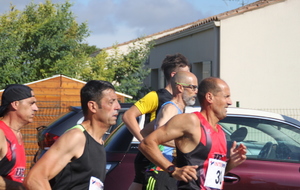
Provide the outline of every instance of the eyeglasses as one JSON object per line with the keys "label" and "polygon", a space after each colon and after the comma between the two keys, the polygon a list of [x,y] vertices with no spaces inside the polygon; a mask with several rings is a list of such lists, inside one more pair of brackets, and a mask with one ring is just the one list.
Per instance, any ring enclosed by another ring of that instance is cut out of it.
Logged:
{"label": "eyeglasses", "polygon": [[184,86],[182,87],[190,88],[194,91],[195,91],[199,88],[198,87],[197,85],[193,85],[184,83],[180,83],[176,82],[174,83]]}

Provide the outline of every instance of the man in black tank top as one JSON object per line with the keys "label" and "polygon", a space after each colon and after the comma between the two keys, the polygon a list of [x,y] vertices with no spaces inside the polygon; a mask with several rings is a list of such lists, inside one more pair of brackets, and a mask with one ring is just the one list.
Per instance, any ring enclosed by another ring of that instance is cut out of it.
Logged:
{"label": "man in black tank top", "polygon": [[[187,59],[181,54],[178,53],[173,55],[167,55],[163,62],[161,68],[164,72],[164,76],[167,82],[167,84],[165,88],[150,92],[141,99],[136,102],[130,109],[125,112],[123,116],[123,120],[130,132],[140,141],[142,141],[144,137],[140,133],[140,128],[136,118],[144,114],[148,114],[145,124],[146,124],[154,120],[156,116],[156,112],[158,112],[160,107],[163,103],[172,99],[172,91],[170,83],[170,79],[174,76],[176,72],[181,71],[190,71],[190,66]],[[144,182],[145,175],[145,171],[150,162],[139,152],[138,153],[135,160],[135,178],[133,182],[129,188],[129,190],[141,190]]]}
{"label": "man in black tank top", "polygon": [[[34,166],[28,174],[24,184],[29,190],[44,190],[48,189],[59,190],[66,190],[70,189],[75,190],[79,190],[98,189],[103,190],[106,171],[106,155],[102,138],[106,130],[112,125],[116,124],[116,121],[120,105],[113,85],[107,81],[93,80],[87,83],[81,90],[81,104],[84,117],[84,121],[79,125],[77,125],[67,131],[58,139]],[[47,181],[51,179],[51,184]]]}

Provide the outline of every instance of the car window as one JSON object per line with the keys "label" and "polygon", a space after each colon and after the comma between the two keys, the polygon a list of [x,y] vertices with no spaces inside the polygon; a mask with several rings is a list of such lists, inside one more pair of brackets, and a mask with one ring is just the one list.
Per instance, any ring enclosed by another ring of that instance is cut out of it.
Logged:
{"label": "car window", "polygon": [[247,158],[250,159],[269,160],[291,162],[300,162],[300,130],[294,126],[284,122],[272,120],[253,118],[228,117],[223,120],[220,123],[226,133],[227,142],[229,148],[233,141],[247,145]]}
{"label": "car window", "polygon": [[133,137],[133,136],[129,131],[125,125],[126,124],[121,124],[123,125],[118,126],[114,132],[109,136],[106,139],[105,144],[105,148],[106,152],[120,152],[122,153],[127,152],[131,144]]}

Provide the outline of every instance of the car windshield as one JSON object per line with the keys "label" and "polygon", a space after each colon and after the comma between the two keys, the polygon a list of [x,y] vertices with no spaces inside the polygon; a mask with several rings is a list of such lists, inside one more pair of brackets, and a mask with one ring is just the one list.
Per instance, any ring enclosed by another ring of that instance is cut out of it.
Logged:
{"label": "car windshield", "polygon": [[271,160],[275,161],[296,162],[300,162],[300,129],[286,122],[280,121],[255,118],[228,117],[223,120],[220,123],[226,133],[226,138],[229,145],[234,141],[241,142],[247,146],[247,158],[250,159]]}

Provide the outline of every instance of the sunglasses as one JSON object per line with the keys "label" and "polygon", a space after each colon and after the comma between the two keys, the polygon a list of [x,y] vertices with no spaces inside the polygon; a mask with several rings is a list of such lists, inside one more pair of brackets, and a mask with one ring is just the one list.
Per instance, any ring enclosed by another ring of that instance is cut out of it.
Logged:
{"label": "sunglasses", "polygon": [[194,91],[195,91],[199,88],[198,87],[197,85],[193,85],[184,83],[181,83],[175,82],[176,84],[181,85],[186,88],[190,88]]}

